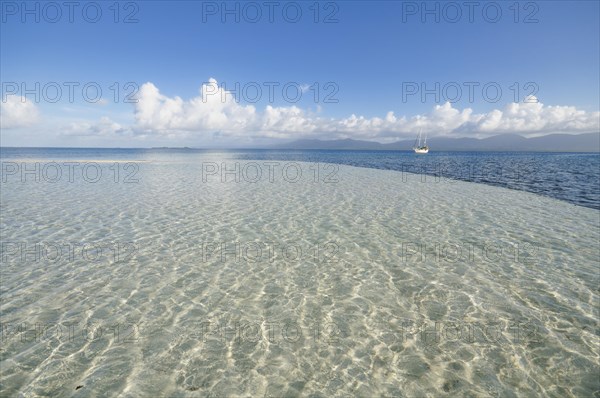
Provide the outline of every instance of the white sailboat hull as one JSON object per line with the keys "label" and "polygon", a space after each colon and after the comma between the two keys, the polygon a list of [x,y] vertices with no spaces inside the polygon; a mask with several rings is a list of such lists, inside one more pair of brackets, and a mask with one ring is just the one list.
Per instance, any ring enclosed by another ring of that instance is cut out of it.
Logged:
{"label": "white sailboat hull", "polygon": [[426,154],[429,152],[429,148],[427,144],[427,134],[426,136],[423,145],[421,145],[421,130],[419,130],[418,140],[418,144],[416,140],[413,149],[416,154]]}

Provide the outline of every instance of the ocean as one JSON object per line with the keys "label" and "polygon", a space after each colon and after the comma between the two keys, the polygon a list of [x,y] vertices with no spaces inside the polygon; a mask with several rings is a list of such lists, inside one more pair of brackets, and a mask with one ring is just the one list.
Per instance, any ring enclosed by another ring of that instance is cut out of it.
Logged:
{"label": "ocean", "polygon": [[175,155],[191,159],[199,154],[222,153],[240,160],[271,160],[342,164],[359,167],[400,171],[407,174],[418,174],[421,178],[419,182],[438,181],[442,178],[481,183],[530,192],[566,201],[575,204],[600,210],[600,154],[596,153],[484,152],[431,152],[425,156],[403,151],[317,150],[266,150],[257,149],[235,150],[169,149],[101,149],[75,148],[0,148],[0,157],[8,161],[12,159],[46,157],[61,159],[73,157],[84,159],[160,159]]}
{"label": "ocean", "polygon": [[599,319],[600,155],[573,153],[435,153],[419,156],[407,152],[231,150],[2,148],[0,191],[0,287],[1,303],[0,388],[2,396],[296,396],[325,397],[528,396],[585,397],[600,394]]}

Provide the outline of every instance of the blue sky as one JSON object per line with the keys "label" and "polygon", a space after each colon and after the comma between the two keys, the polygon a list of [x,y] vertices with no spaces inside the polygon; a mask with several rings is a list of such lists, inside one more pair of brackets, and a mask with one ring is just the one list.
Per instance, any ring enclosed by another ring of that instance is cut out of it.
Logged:
{"label": "blue sky", "polygon": [[[35,1],[26,5],[40,15],[27,14],[22,22],[22,2],[2,2],[0,59],[3,100],[2,145],[43,145],[86,146],[90,145],[141,146],[164,144],[183,145],[248,144],[298,138],[351,138],[387,141],[412,136],[417,125],[430,131],[432,135],[483,136],[506,132],[536,135],[558,132],[574,133],[598,130],[600,50],[599,5],[598,1],[478,2],[469,22],[469,6],[461,2],[367,2],[277,2],[271,23],[265,3],[228,2],[227,7],[239,10],[239,23],[231,13],[222,22],[222,2],[178,2],[144,1],[119,3],[119,16],[115,15],[114,2],[96,2],[87,7],[89,20],[97,7],[103,11],[96,24],[85,20],[82,9],[86,2],[74,9],[72,24],[65,6],[57,23],[51,23],[55,10]],[[240,103],[198,107],[191,104],[202,86],[211,77],[226,88],[260,85],[263,94],[257,102],[250,103],[256,92],[237,93]],[[14,99],[23,95],[21,84],[33,90],[37,81],[42,87],[49,82],[79,82],[71,104],[65,87],[57,103],[26,95],[27,106],[21,109]],[[91,81],[103,89],[101,102],[86,103],[80,88]],[[287,101],[281,88],[286,84],[305,89],[299,102]],[[128,81],[138,86],[138,104],[123,103]],[[424,86],[439,95],[408,95],[405,89]],[[527,93],[535,93],[538,104],[523,103]],[[271,102],[265,82],[277,82]],[[249,22],[257,7],[263,12],[258,23]],[[5,95],[13,82],[19,86],[18,94]],[[290,22],[298,8],[303,12],[297,23]],[[149,81],[160,93],[140,88]],[[467,81],[474,85],[473,98],[469,101]],[[438,13],[422,15],[423,4]],[[462,99],[457,101],[455,87],[461,88]],[[487,100],[481,88],[491,86]],[[138,22],[123,23],[128,14]],[[453,24],[457,8],[463,13]],[[113,83],[120,89],[116,102]],[[266,117],[266,106],[276,109]],[[178,96],[182,103],[167,104]],[[517,108],[505,109],[517,99]],[[334,23],[323,23],[328,14]],[[320,100],[313,100],[317,86]],[[338,103],[324,100],[327,94]]]}

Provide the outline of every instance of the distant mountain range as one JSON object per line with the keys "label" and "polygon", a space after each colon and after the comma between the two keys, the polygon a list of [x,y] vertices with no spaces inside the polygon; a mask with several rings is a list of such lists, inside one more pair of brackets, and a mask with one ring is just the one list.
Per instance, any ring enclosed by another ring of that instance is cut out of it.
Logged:
{"label": "distant mountain range", "polygon": [[[472,138],[431,137],[428,141],[431,151],[522,151],[575,152],[600,152],[600,133],[587,133],[578,135],[554,134],[531,138],[526,138],[516,134],[504,134],[482,139]],[[346,150],[411,150],[415,140],[403,140],[387,144],[382,144],[377,142],[348,139],[335,140],[302,139],[284,144],[278,144],[269,148],[284,149],[296,149],[300,150],[315,149]]]}

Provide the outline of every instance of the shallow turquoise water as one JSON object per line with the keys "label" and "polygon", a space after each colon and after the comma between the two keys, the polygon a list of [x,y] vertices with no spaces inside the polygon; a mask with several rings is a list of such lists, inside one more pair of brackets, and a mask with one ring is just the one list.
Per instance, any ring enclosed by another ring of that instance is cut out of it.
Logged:
{"label": "shallow turquoise water", "polygon": [[[599,211],[530,193],[441,178],[422,181],[420,176],[394,171],[286,161],[268,165],[264,160],[237,160],[233,154],[199,153],[193,156],[172,154],[143,158],[77,158],[72,183],[64,172],[56,181],[8,178],[1,186],[2,280],[2,334],[0,383],[3,395],[43,396],[47,395],[214,396],[588,396],[599,393],[598,272]],[[55,158],[19,160],[43,169]]]}

